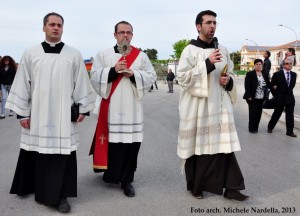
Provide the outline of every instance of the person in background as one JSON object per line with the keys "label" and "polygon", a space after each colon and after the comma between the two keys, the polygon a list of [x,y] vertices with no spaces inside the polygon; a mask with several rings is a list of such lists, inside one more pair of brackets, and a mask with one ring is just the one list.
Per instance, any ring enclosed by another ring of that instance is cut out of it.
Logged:
{"label": "person in background", "polygon": [[169,69],[166,80],[167,80],[168,84],[169,91],[167,92],[169,93],[173,93],[173,81],[175,77],[174,72],[173,74],[172,69]]}
{"label": "person in background", "polygon": [[[34,193],[36,201],[47,206],[54,206],[59,212],[64,213],[70,212],[71,208],[67,198],[77,196],[77,166],[76,151],[79,144],[78,127],[78,123],[83,121],[86,113],[94,108],[94,103],[93,94],[84,62],[80,52],[62,42],[61,39],[63,33],[64,21],[63,17],[59,14],[53,12],[46,15],[43,20],[43,30],[45,33],[45,40],[41,43],[26,50],[23,55],[5,107],[12,110],[18,114],[22,128],[19,157],[10,193],[22,196],[29,194]],[[79,115],[76,122],[71,122],[71,105],[74,103],[79,104]]]}
{"label": "person in background", "polygon": [[[2,100],[2,96],[1,87],[1,83],[0,85],[0,100]],[[0,56],[0,63],[2,59],[2,56]]]}
{"label": "person in background", "polygon": [[[0,80],[2,96],[1,105],[1,112],[0,119],[4,119],[5,117],[5,106],[7,98],[10,92],[11,87],[14,80],[17,68],[17,66],[14,60],[11,56],[4,56],[0,61]],[[13,112],[11,109],[9,112],[9,116],[13,116]]]}
{"label": "person in background", "polygon": [[[2,97],[1,84],[0,85],[0,99],[2,102]],[[2,59],[2,56],[0,56],[0,63]]]}
{"label": "person in background", "polygon": [[288,51],[285,53],[285,57],[280,66],[280,70],[283,70],[284,67],[283,67],[285,63],[284,60],[288,59],[289,60],[292,62],[292,66],[295,66],[297,64],[296,57],[295,49],[293,48],[288,48]]}
{"label": "person in background", "polygon": [[263,55],[264,59],[263,64],[263,70],[262,72],[266,74],[270,80],[270,72],[271,66],[271,62],[269,58],[270,58],[271,54],[269,51],[265,51]]}
{"label": "person in background", "polygon": [[245,79],[244,84],[245,92],[243,98],[247,101],[249,112],[249,116],[248,129],[250,133],[257,133],[262,113],[263,105],[263,103],[267,96],[268,88],[270,87],[270,83],[269,78],[267,73],[263,73],[262,71],[263,61],[260,59],[255,59],[254,62],[254,70],[247,73]]}
{"label": "person in background", "polygon": [[154,84],[153,83],[148,91],[148,92],[152,92],[150,91],[154,90],[153,84],[154,86],[155,85],[157,91],[158,89],[158,87],[156,82],[155,80]]}
{"label": "person in background", "polygon": [[268,133],[272,133],[283,111],[285,111],[286,131],[286,135],[292,137],[296,138],[298,136],[294,132],[294,116],[295,98],[293,92],[294,86],[295,88],[297,78],[297,74],[291,70],[295,61],[291,58],[286,58],[283,63],[283,69],[274,73],[272,77],[271,84],[271,88],[273,89],[273,93],[275,104],[274,111],[268,124]]}

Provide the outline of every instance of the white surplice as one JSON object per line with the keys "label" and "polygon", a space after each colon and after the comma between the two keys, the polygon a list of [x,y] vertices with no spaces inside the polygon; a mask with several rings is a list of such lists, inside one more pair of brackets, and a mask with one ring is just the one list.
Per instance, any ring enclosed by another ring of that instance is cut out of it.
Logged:
{"label": "white surplice", "polygon": [[59,54],[45,53],[41,44],[25,50],[21,60],[5,107],[14,111],[21,116],[30,116],[30,129],[26,129],[22,128],[21,141],[21,148],[30,151],[36,151],[40,153],[51,154],[68,154],[77,149],[79,142],[77,123],[71,123],[71,106],[73,102],[80,103],[80,113],[86,113],[94,108],[94,100],[90,83],[83,59],[79,51],[67,45],[64,46]]}
{"label": "white surplice", "polygon": [[181,158],[186,159],[193,155],[201,155],[206,154],[210,155],[220,153],[228,153],[238,151],[241,149],[234,121],[232,102],[235,95],[235,85],[232,92],[227,92],[219,83],[219,77],[225,65],[228,64],[228,73],[234,81],[233,65],[228,52],[221,44],[219,47],[223,57],[221,62],[215,64],[216,69],[208,74],[205,61],[214,49],[205,49],[192,45],[188,45],[182,52],[178,67],[178,81],[180,85],[180,98],[179,105],[180,125],[178,139],[177,155]]}
{"label": "white surplice", "polygon": [[[156,79],[157,75],[146,53],[140,52],[130,68],[134,71],[135,85],[129,78],[123,77],[112,95],[109,107],[109,114],[108,118],[109,130],[109,142],[118,143],[124,143],[143,142],[143,113],[142,98],[149,89]],[[122,56],[121,54],[115,52],[114,48],[113,48],[98,52],[94,59],[93,65],[91,71],[91,83],[97,93],[102,98],[107,99],[110,93],[112,82],[108,83],[108,77],[110,69],[116,65],[116,64]]]}

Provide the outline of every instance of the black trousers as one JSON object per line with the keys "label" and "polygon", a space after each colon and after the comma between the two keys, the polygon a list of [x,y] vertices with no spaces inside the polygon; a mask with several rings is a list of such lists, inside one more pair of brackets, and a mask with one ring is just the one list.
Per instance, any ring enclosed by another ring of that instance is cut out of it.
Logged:
{"label": "black trousers", "polygon": [[136,142],[134,143],[129,144],[121,143],[109,143],[108,150],[108,169],[104,171],[103,177],[103,181],[107,183],[123,184],[128,183],[132,183],[134,179],[134,172],[136,171],[137,165],[137,160],[140,147],[141,143],[140,142]]}
{"label": "black trousers", "polygon": [[269,130],[273,130],[275,127],[282,114],[283,110],[285,110],[286,132],[287,134],[291,134],[293,133],[294,125],[294,108],[295,104],[294,103],[290,104],[279,104],[275,103],[274,111],[268,124],[268,128]]}
{"label": "black trousers", "polygon": [[194,155],[187,159],[185,165],[185,170],[187,185],[187,189],[195,196],[199,195],[200,193],[204,191],[220,195],[224,194],[223,193],[223,188],[241,190],[245,189],[244,180],[243,176],[237,161],[234,153],[227,154],[221,153],[220,154],[210,155]]}
{"label": "black trousers", "polygon": [[[158,87],[156,82],[155,80],[154,84],[156,88],[157,91],[158,89]],[[155,89],[153,87],[153,83],[150,88],[151,90]]]}
{"label": "black trousers", "polygon": [[261,118],[263,106],[263,99],[253,99],[251,100],[247,100],[249,112],[249,118],[248,127],[249,131],[258,131],[259,125]]}
{"label": "black trousers", "polygon": [[73,197],[77,197],[77,170],[76,151],[72,151],[71,155],[49,154],[39,154],[38,152],[28,151],[21,149],[10,193],[22,196],[33,193],[35,194],[35,200],[40,203],[50,206],[54,206],[58,205],[61,198]]}

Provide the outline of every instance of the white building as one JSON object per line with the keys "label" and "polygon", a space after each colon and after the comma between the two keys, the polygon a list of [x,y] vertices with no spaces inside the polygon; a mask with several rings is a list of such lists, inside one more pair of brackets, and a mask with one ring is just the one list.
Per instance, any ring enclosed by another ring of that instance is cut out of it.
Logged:
{"label": "white building", "polygon": [[289,47],[290,48],[295,48],[296,52],[296,65],[292,67],[294,68],[291,70],[297,73],[297,83],[300,83],[300,42],[299,40],[297,41],[293,41],[286,44],[281,45],[277,46],[243,46],[241,50],[241,61],[240,70],[248,71],[254,69],[254,64],[253,63],[255,59],[259,58],[263,60],[264,59],[263,54],[265,50],[266,50],[270,51],[271,55],[270,57],[271,65],[270,75],[272,76],[272,74],[280,69],[280,64],[284,57]]}

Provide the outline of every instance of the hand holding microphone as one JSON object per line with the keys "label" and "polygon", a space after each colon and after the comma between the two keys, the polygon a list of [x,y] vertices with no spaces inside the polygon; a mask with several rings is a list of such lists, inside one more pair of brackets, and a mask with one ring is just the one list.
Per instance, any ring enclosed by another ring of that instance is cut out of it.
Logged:
{"label": "hand holding microphone", "polygon": [[218,49],[218,39],[215,37],[214,36],[213,41],[215,50],[210,54],[209,59],[212,64],[213,64],[217,62],[221,62],[222,54],[220,53],[220,49]]}
{"label": "hand holding microphone", "polygon": [[216,49],[218,49],[218,41],[217,37],[214,37],[213,40],[215,50]]}

